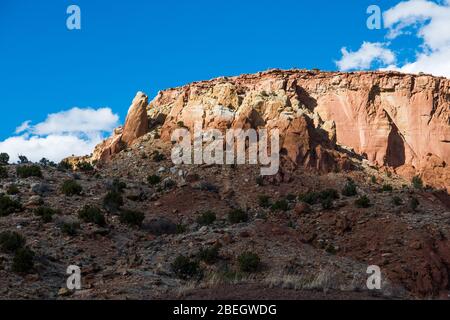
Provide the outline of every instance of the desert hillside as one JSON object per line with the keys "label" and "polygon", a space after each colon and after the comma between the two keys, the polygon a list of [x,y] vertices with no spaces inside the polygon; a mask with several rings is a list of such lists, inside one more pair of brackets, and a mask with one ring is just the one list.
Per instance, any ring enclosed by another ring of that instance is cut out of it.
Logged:
{"label": "desert hillside", "polygon": [[[216,299],[380,299],[449,298],[450,230],[449,169],[447,164],[450,160],[449,80],[425,75],[410,75],[388,72],[339,73],[295,70],[289,71],[273,70],[256,74],[199,82],[161,92],[151,101],[140,91],[133,100],[124,126],[116,129],[113,135],[98,146],[90,156],[66,159],[58,165],[44,160],[34,165],[23,158],[20,164],[9,164],[6,155],[0,156],[0,298],[97,299]],[[265,128],[280,131],[281,169],[275,176],[261,176],[258,165],[174,165],[171,159],[171,133],[179,127],[191,130],[198,119],[207,128],[223,130],[231,128]],[[66,288],[66,267],[78,265],[82,272],[82,290],[71,291]],[[378,265],[383,273],[382,290],[369,291],[366,284],[369,265]]]}

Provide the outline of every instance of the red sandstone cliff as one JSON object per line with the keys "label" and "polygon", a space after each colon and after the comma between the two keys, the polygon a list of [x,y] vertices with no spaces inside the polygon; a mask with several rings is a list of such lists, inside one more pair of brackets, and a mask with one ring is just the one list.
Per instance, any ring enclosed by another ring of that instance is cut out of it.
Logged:
{"label": "red sandstone cliff", "polygon": [[116,130],[115,135],[96,147],[93,160],[107,161],[116,153],[150,130],[162,124],[161,138],[168,141],[171,133],[181,123],[190,129],[197,120],[203,121],[204,127],[217,129],[255,127],[281,128],[282,148],[292,163],[314,167],[323,172],[347,166],[345,155],[336,151],[336,147],[348,148],[365,157],[374,165],[394,167],[399,173],[408,177],[418,174],[430,185],[450,191],[450,170],[448,166],[450,159],[450,80],[426,75],[412,75],[393,72],[364,72],[352,73],[272,70],[260,73],[193,83],[182,87],[161,91],[148,106],[146,96],[139,94],[134,100],[123,129]]}

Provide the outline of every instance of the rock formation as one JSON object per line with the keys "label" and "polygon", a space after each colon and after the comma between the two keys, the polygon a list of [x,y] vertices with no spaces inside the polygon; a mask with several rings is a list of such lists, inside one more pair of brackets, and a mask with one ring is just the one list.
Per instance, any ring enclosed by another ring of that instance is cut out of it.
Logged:
{"label": "rock formation", "polygon": [[128,146],[132,144],[141,136],[148,132],[149,124],[149,120],[147,115],[148,97],[141,92],[138,92],[133,101],[128,111],[128,114],[124,126],[115,129],[113,136],[104,141],[95,148],[92,159],[101,162],[106,162],[110,160],[112,155],[116,154]]}
{"label": "rock formation", "polygon": [[161,125],[161,139],[170,141],[171,132],[181,124],[192,129],[195,121],[201,120],[205,129],[248,128],[264,127],[281,129],[282,151],[293,164],[313,167],[321,171],[328,171],[349,166],[345,154],[335,150],[350,150],[366,158],[373,165],[394,167],[398,173],[408,176],[420,174],[427,184],[450,191],[450,179],[448,163],[450,159],[450,79],[424,75],[413,75],[394,72],[366,72],[348,73],[293,70],[289,71],[272,70],[266,72],[235,77],[224,77],[208,81],[198,82],[181,87],[161,91],[147,107],[148,123],[142,109],[147,106],[146,97],[140,93],[134,100],[124,127],[96,148],[93,159],[106,161],[123,148],[120,144],[130,145],[147,132],[149,127]]}

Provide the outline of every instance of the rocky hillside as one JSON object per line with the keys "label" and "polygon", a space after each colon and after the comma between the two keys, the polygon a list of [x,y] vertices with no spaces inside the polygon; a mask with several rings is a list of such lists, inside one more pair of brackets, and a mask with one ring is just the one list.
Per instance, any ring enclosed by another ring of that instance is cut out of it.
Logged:
{"label": "rocky hillside", "polygon": [[108,161],[115,154],[134,143],[136,139],[152,131],[157,132],[161,139],[168,142],[172,131],[182,125],[192,130],[195,121],[202,121],[204,128],[224,129],[229,128],[255,128],[264,127],[270,130],[277,128],[282,132],[281,151],[295,168],[305,166],[325,172],[352,167],[347,155],[362,156],[369,164],[381,167],[386,166],[409,179],[418,174],[430,186],[450,190],[450,170],[448,166],[450,159],[450,84],[449,79],[423,75],[412,75],[390,72],[374,72],[342,73],[294,70],[290,71],[273,70],[252,75],[217,79],[189,84],[183,87],[162,91],[149,103],[144,93],[138,93],[132,104],[124,127],[116,129],[115,135],[96,148],[93,159],[102,162]]}
{"label": "rocky hillside", "polygon": [[[58,165],[49,162],[9,164],[7,155],[0,153],[0,298],[99,299],[382,299],[450,298],[450,203],[448,191],[449,131],[449,80],[422,75],[416,76],[393,73],[331,73],[275,70],[258,74],[200,82],[161,92],[150,102],[145,94],[138,93],[131,106],[124,126],[116,129],[113,136],[99,145],[91,156],[67,159]],[[282,167],[276,176],[261,176],[259,167],[251,165],[174,165],[170,158],[171,149],[170,134],[177,127],[191,128],[196,119],[201,119],[205,128],[280,128]],[[81,268],[82,290],[66,289],[66,268],[72,264]],[[382,273],[382,290],[367,289],[367,266],[378,265]]]}

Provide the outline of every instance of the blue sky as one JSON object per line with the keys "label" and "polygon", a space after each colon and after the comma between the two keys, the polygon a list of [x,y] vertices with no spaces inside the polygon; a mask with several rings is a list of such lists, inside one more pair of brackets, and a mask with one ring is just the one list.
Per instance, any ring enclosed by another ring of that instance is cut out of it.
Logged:
{"label": "blue sky", "polygon": [[[2,109],[0,141],[14,135],[16,128],[28,119],[34,124],[45,121],[48,115],[73,108],[92,108],[109,107],[123,121],[131,101],[137,91],[143,91],[152,97],[160,90],[194,81],[222,76],[256,72],[270,68],[319,68],[325,70],[337,70],[336,61],[342,58],[341,49],[345,47],[351,52],[360,49],[363,42],[376,43],[381,41],[386,45],[386,30],[369,30],[366,26],[366,8],[374,3],[386,10],[396,5],[399,1],[382,0],[314,1],[289,0],[227,1],[157,1],[129,0],[125,1],[77,0],[68,1],[2,0],[0,4],[0,105]],[[414,59],[418,47],[424,40],[417,37],[398,36],[388,50],[396,51],[396,62],[405,63]],[[81,30],[67,30],[66,25],[66,8],[74,3],[81,8]],[[370,63],[370,68],[377,68],[376,57]],[[379,49],[375,56],[382,54]]]}

